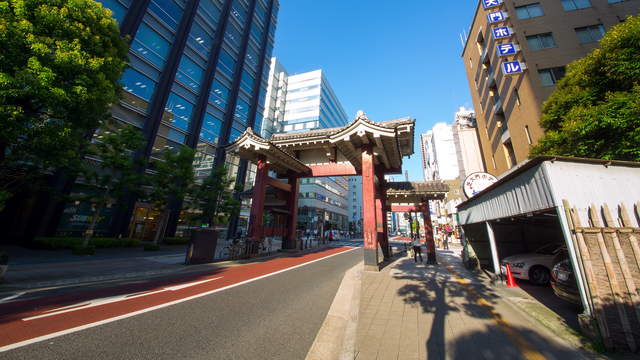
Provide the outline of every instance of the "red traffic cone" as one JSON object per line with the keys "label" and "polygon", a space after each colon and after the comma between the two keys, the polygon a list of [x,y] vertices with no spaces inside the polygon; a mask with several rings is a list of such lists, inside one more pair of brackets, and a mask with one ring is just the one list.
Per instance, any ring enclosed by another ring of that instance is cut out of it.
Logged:
{"label": "red traffic cone", "polygon": [[517,283],[516,283],[510,268],[510,264],[506,264],[506,275],[507,279],[506,283],[507,287],[513,287],[518,288],[518,287]]}

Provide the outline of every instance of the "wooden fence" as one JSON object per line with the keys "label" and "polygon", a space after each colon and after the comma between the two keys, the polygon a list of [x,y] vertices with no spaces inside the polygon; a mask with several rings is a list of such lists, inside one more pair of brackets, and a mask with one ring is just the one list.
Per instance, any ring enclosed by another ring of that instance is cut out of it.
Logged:
{"label": "wooden fence", "polygon": [[592,204],[588,209],[589,223],[582,225],[576,208],[571,208],[565,200],[573,240],[581,268],[586,278],[588,297],[604,346],[611,350],[628,350],[636,352],[640,346],[640,228],[636,227],[640,220],[640,202],[636,203],[633,216],[637,217],[633,221],[624,205],[618,205],[614,217],[606,204],[598,207]]}

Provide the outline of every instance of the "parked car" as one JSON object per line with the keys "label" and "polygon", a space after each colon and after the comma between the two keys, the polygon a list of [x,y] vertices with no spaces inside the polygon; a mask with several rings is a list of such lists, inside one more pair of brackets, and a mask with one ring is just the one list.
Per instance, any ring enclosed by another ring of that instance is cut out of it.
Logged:
{"label": "parked car", "polygon": [[579,305],[581,304],[577,282],[570,262],[566,248],[564,248],[559,250],[554,258],[555,265],[552,267],[550,283],[555,295],[564,300]]}
{"label": "parked car", "polygon": [[558,244],[548,244],[543,246],[531,253],[527,253],[514,255],[502,259],[501,264],[502,273],[506,275],[506,264],[509,264],[514,278],[528,280],[534,284],[539,285],[547,285],[551,277],[550,273],[554,263],[554,258],[560,247]]}

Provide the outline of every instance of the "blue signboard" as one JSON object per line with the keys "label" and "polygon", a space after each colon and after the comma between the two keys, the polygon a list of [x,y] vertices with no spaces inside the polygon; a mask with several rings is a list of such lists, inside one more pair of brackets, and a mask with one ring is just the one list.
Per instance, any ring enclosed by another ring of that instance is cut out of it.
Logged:
{"label": "blue signboard", "polygon": [[517,48],[515,44],[511,43],[506,43],[502,44],[498,44],[496,47],[497,52],[499,56],[503,56],[514,55],[516,54],[518,49]]}
{"label": "blue signboard", "polygon": [[514,61],[510,62],[504,62],[502,65],[502,69],[504,74],[507,75],[511,75],[523,73],[524,69],[524,64],[523,64],[518,61]]}
{"label": "blue signboard", "polygon": [[495,7],[500,5],[501,3],[502,5],[503,0],[482,0],[482,4],[484,9],[487,9]]}
{"label": "blue signboard", "polygon": [[507,17],[507,13],[506,13],[502,11],[495,11],[497,12],[492,12],[487,14],[487,18],[489,23],[496,23],[500,22],[505,21]]}
{"label": "blue signboard", "polygon": [[498,39],[507,38],[511,36],[512,32],[510,28],[505,26],[501,27],[497,27],[492,29],[492,31],[494,39]]}

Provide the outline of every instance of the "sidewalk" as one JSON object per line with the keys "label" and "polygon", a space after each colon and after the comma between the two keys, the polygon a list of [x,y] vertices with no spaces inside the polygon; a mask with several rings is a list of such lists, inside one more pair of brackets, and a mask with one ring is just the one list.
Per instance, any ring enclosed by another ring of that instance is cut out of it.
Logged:
{"label": "sidewalk", "polygon": [[451,251],[438,251],[439,266],[414,264],[413,260],[405,257],[393,263],[378,273],[366,272],[363,277],[357,337],[356,354],[357,360],[376,359],[571,359],[582,359],[595,357],[564,342],[545,328],[531,321],[502,299],[500,295],[480,279],[462,267],[458,254],[461,249],[452,247]]}

